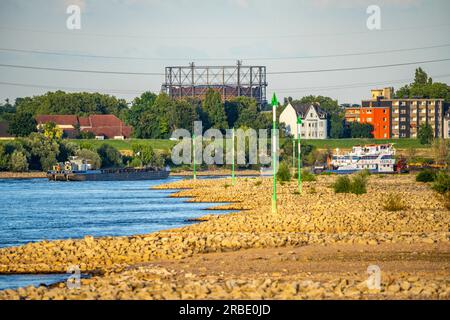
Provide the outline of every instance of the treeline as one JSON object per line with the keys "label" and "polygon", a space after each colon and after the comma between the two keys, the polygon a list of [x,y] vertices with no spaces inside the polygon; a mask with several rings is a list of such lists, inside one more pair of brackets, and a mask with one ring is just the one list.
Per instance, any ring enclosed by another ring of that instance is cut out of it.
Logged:
{"label": "treeline", "polygon": [[41,132],[33,132],[28,137],[24,137],[9,141],[0,142],[0,171],[11,171],[15,172],[34,171],[45,171],[49,170],[59,162],[65,162],[72,156],[77,156],[90,161],[94,169],[127,166],[136,167],[149,166],[164,167],[168,162],[171,154],[161,151],[156,153],[151,146],[138,143],[132,145],[132,155],[123,155],[114,147],[106,143],[102,144],[97,148],[92,144],[86,141],[79,144],[66,140],[62,140],[59,128],[49,125]]}

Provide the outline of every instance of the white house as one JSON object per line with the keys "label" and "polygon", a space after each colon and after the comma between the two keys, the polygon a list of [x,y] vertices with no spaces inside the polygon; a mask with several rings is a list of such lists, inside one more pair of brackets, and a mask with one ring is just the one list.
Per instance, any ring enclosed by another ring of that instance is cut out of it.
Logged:
{"label": "white house", "polygon": [[286,133],[293,135],[297,138],[297,117],[301,118],[302,122],[300,130],[301,138],[306,139],[326,139],[328,134],[327,129],[327,114],[322,110],[320,108],[318,104],[296,104],[292,105],[289,103],[280,115],[279,122],[285,124],[286,129]]}

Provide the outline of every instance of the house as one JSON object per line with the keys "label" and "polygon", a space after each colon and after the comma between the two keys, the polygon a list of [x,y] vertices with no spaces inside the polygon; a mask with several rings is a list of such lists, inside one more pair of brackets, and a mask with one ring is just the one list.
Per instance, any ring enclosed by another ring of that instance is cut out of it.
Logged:
{"label": "house", "polygon": [[386,139],[390,138],[390,111],[389,107],[380,105],[376,103],[371,103],[363,100],[363,107],[349,107],[345,109],[345,119],[347,123],[355,122],[371,124],[374,128],[373,135],[375,139]]}
{"label": "house", "polygon": [[306,139],[326,139],[328,134],[327,129],[327,113],[320,109],[319,104],[293,104],[289,103],[280,115],[279,122],[285,124],[286,133],[297,137],[297,118],[300,117],[302,121],[300,129],[301,138]]}
{"label": "house", "polygon": [[446,139],[450,139],[450,108],[446,113],[444,119],[444,134],[443,138]]}
{"label": "house", "polygon": [[80,117],[73,115],[40,115],[36,117],[37,124],[38,128],[42,127],[45,123],[52,122],[62,129],[66,137],[75,138],[81,132],[90,132],[94,134],[97,139],[125,139],[131,137],[132,128],[126,125],[118,118],[114,115],[106,114],[108,115],[92,115],[85,117]]}

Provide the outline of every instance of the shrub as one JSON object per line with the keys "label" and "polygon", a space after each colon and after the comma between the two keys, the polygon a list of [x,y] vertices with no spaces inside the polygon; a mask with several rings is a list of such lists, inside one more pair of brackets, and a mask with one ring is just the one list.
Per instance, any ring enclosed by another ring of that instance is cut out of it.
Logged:
{"label": "shrub", "polygon": [[277,174],[277,179],[281,182],[279,183],[289,181],[291,180],[291,174],[289,166],[286,162],[282,162],[279,166],[279,168]]}
{"label": "shrub", "polygon": [[353,193],[359,195],[367,192],[367,179],[364,173],[359,173],[355,175],[350,179],[347,175],[339,176],[333,186],[335,193]]}
{"label": "shrub", "polygon": [[352,178],[351,184],[351,188],[350,192],[358,195],[363,194],[367,192],[367,187],[366,189],[367,183],[367,177],[365,173],[362,172],[357,174]]}
{"label": "shrub", "polygon": [[346,175],[342,176],[339,176],[333,186],[335,193],[349,193],[351,189],[351,183],[350,178]]}
{"label": "shrub", "polygon": [[[316,181],[316,177],[315,174],[314,174],[308,170],[302,170],[301,177],[302,181],[310,182],[311,181]],[[296,179],[298,178],[298,174],[297,171],[294,175],[294,178]]]}
{"label": "shrub", "polygon": [[435,180],[431,188],[441,194],[444,194],[450,191],[450,175],[444,172],[445,171],[440,171],[436,176]]}
{"label": "shrub", "polygon": [[383,208],[384,210],[392,212],[399,211],[407,209],[407,206],[402,199],[398,194],[389,194],[385,200],[384,199]]}
{"label": "shrub", "polygon": [[106,143],[103,143],[97,151],[101,159],[102,168],[103,167],[109,167],[120,166],[123,164],[122,157],[120,153],[117,149],[110,145]]}
{"label": "shrub", "polygon": [[262,185],[262,180],[257,180],[254,184],[255,186],[259,186]]}
{"label": "shrub", "polygon": [[28,171],[28,164],[26,156],[22,153],[22,152],[15,150],[11,156],[10,163],[10,170],[14,172],[19,172]]}
{"label": "shrub", "polygon": [[416,181],[419,182],[433,182],[436,178],[436,173],[433,171],[428,169],[420,172],[416,175]]}
{"label": "shrub", "polygon": [[142,167],[142,161],[138,158],[134,157],[128,165],[130,167],[137,168]]}

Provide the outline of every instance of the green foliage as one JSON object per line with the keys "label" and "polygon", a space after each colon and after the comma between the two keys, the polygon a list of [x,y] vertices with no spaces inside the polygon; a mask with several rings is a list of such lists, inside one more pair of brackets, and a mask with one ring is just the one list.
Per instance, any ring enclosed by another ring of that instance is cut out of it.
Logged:
{"label": "green foliage", "polygon": [[441,194],[446,194],[444,193],[450,192],[450,175],[444,171],[440,171],[436,176],[435,180],[432,186],[432,189]]}
{"label": "green foliage", "polygon": [[25,154],[17,150],[15,150],[11,156],[9,168],[11,170],[9,171],[18,172],[28,171],[28,162],[26,157]]}
{"label": "green foliage", "polygon": [[436,172],[432,170],[428,169],[427,169],[420,172],[416,175],[416,181],[419,182],[433,182],[436,178]]}
{"label": "green foliage", "polygon": [[418,137],[421,144],[431,144],[431,143],[433,140],[434,136],[432,127],[428,124],[424,123],[420,125],[418,132]]}
{"label": "green foliage", "polygon": [[38,133],[32,133],[29,137],[21,140],[22,145],[27,152],[27,156],[29,164],[30,170],[36,170],[45,171],[50,170],[57,161],[57,157],[59,154],[59,145],[57,141],[51,140],[46,137],[42,134]]}
{"label": "green foliage", "polygon": [[339,176],[333,186],[335,193],[349,193],[351,190],[351,183],[350,178],[346,175],[342,175],[344,176]]}
{"label": "green foliage", "polygon": [[63,130],[58,127],[57,126],[54,122],[47,122],[49,123],[45,123],[40,130],[43,134],[43,135],[51,140],[59,140],[61,139],[63,134]]}
{"label": "green foliage", "polygon": [[414,82],[410,84],[400,88],[394,95],[398,98],[411,98],[415,97],[430,98],[435,98],[444,99],[446,103],[450,103],[450,90],[446,83],[433,82],[432,78],[428,76],[426,72],[419,67],[415,72],[415,77]]}
{"label": "green foliage", "polygon": [[224,104],[221,100],[220,93],[210,88],[207,91],[204,99],[202,103],[202,108],[207,117],[208,128],[209,127],[222,130],[228,128],[227,118],[225,111]]}
{"label": "green foliage", "polygon": [[21,98],[16,99],[16,107],[18,112],[30,113],[34,115],[45,114],[73,114],[83,116],[91,114],[113,114],[119,117],[123,118],[124,112],[128,111],[126,100],[118,99],[113,96],[97,93],[89,93],[85,92],[75,93],[68,93],[61,91],[57,91],[55,92],[47,92],[46,94],[38,96]]}
{"label": "green foliage", "polygon": [[92,169],[99,169],[101,166],[101,159],[98,153],[94,151],[87,149],[79,149],[81,150],[77,150],[76,155],[77,156],[80,158],[87,160],[88,160],[92,167]]}
{"label": "green foliage", "polygon": [[101,161],[102,168],[107,168],[121,166],[123,165],[122,157],[119,151],[115,148],[108,144],[104,143],[100,147],[97,151],[100,157]]}
{"label": "green foliage", "polygon": [[138,158],[133,158],[129,164],[127,165],[134,168],[139,168],[143,166],[142,161]]}
{"label": "green foliage", "polygon": [[347,175],[339,176],[333,186],[335,193],[353,193],[358,195],[363,194],[367,192],[367,176],[361,173],[353,175],[351,180]]}
{"label": "green foliage", "polygon": [[135,158],[139,159],[141,165],[145,166],[150,165],[154,165],[156,160],[156,155],[151,146],[145,144],[139,143],[135,143],[132,145],[132,149]]}
{"label": "green foliage", "polygon": [[308,170],[302,170],[301,177],[302,181],[308,182],[312,182],[317,180],[315,175]]}
{"label": "green foliage", "polygon": [[374,129],[373,125],[366,123],[352,122],[348,127],[350,137],[353,138],[373,138],[373,133]]}
{"label": "green foliage", "polygon": [[78,139],[93,139],[95,138],[95,134],[93,132],[89,131],[81,131],[78,136]]}
{"label": "green foliage", "polygon": [[351,190],[350,192],[358,195],[363,194],[367,192],[367,176],[363,174],[357,174],[352,178],[351,185]]}
{"label": "green foliage", "polygon": [[225,102],[225,110],[227,119],[228,127],[230,128],[234,127],[239,128],[243,127],[257,129],[261,129],[270,128],[271,124],[271,120],[259,112],[256,101],[255,99],[247,97],[237,97]]}
{"label": "green foliage", "polygon": [[279,165],[278,171],[277,174],[277,179],[281,182],[286,182],[291,180],[291,174],[289,164],[286,162],[281,162]]}
{"label": "green foliage", "polygon": [[383,201],[383,209],[390,212],[401,211],[407,209],[408,207],[403,200],[400,195],[396,194],[389,194]]}
{"label": "green foliage", "polygon": [[37,132],[37,124],[34,118],[32,113],[28,112],[17,112],[12,118],[11,122],[9,124],[8,132],[13,135],[17,137],[24,137],[29,135],[33,132]]}

